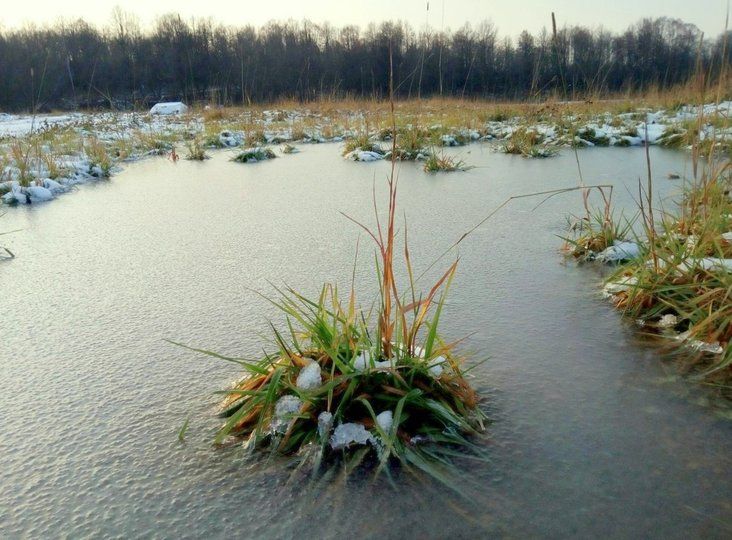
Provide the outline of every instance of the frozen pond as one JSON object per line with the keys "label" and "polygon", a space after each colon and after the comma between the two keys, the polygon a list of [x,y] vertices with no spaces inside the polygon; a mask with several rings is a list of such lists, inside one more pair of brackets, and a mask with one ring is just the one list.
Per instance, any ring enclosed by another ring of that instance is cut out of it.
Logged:
{"label": "frozen pond", "polygon": [[[338,145],[304,145],[301,153],[250,166],[229,162],[225,151],[205,163],[152,159],[129,165],[109,182],[88,185],[49,204],[14,208],[0,221],[0,230],[24,229],[2,239],[18,256],[0,267],[0,537],[326,537],[571,537],[724,538],[732,534],[732,424],[704,389],[673,377],[673,369],[660,362],[657,347],[648,343],[599,296],[600,271],[565,262],[559,251],[567,212],[581,212],[579,193],[553,198],[533,212],[538,199],[516,201],[461,244],[461,262],[442,323],[445,338],[468,337],[464,348],[478,358],[491,357],[473,372],[492,423],[485,439],[491,463],[466,464],[472,500],[464,501],[437,485],[393,487],[356,478],[335,481],[317,496],[287,483],[288,470],[275,460],[256,467],[242,461],[239,448],[215,449],[209,444],[218,422],[211,415],[213,395],[239,373],[229,365],[198,356],[163,341],[171,339],[237,356],[257,356],[273,309],[248,289],[268,290],[267,279],[315,295],[324,280],[349,286],[358,229],[338,211],[370,224],[372,179],[383,184],[389,163],[362,164],[343,161]],[[418,270],[509,196],[578,184],[573,151],[543,161],[492,153],[489,145],[472,145],[452,152],[477,168],[464,173],[427,175],[415,164],[400,165],[400,201],[409,221],[411,256]],[[630,209],[645,162],[643,149],[588,149],[579,154],[586,183],[615,183],[617,203]],[[681,187],[666,174],[690,172],[687,154],[651,148],[657,189],[665,197]],[[374,288],[371,250],[362,234],[357,276],[362,302],[370,301]],[[189,414],[192,420],[184,444],[177,442],[177,430]]]}

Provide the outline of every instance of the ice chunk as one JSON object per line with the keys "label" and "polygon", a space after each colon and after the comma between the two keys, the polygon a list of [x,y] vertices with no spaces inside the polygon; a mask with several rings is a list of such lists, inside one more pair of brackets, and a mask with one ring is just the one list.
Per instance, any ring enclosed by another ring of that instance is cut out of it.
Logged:
{"label": "ice chunk", "polygon": [[596,259],[603,262],[617,262],[632,259],[638,257],[640,253],[640,248],[638,244],[634,242],[624,241],[619,241],[608,247],[597,255]]}
{"label": "ice chunk", "polygon": [[442,373],[444,369],[443,365],[446,361],[446,358],[443,356],[439,356],[432,360],[430,367],[429,366],[428,370],[431,375],[436,378],[439,378]]}
{"label": "ice chunk", "polygon": [[602,293],[607,297],[630,291],[639,282],[635,276],[621,276],[618,280],[606,283]]}
{"label": "ice chunk", "polygon": [[[353,359],[353,366],[356,371],[364,371],[372,368],[372,355],[370,351],[362,351]],[[387,361],[373,361],[373,369],[377,370],[382,369],[387,369],[391,367],[391,362]]]}
{"label": "ice chunk", "polygon": [[311,390],[318,387],[322,384],[322,379],[320,365],[314,361],[309,363],[304,367],[303,367],[298,375],[296,382],[297,387],[304,390]]}
{"label": "ice chunk", "polygon": [[727,272],[732,272],[732,259],[710,257],[707,257],[696,260],[689,259],[679,264],[677,268],[683,271],[689,271],[696,267],[707,271],[719,270]]}
{"label": "ice chunk", "polygon": [[673,314],[666,314],[661,317],[657,324],[661,328],[670,328],[675,327],[678,323],[678,317]]}
{"label": "ice chunk", "polygon": [[721,354],[725,351],[718,341],[712,342],[707,342],[695,339],[690,339],[691,332],[687,331],[676,336],[677,340],[685,342],[692,349],[700,352],[712,354]]}
{"label": "ice chunk", "polygon": [[376,422],[383,431],[388,434],[391,430],[393,423],[393,414],[391,410],[387,410],[382,412],[376,416]]}
{"label": "ice chunk", "polygon": [[161,102],[153,106],[150,111],[150,114],[168,115],[177,114],[182,114],[186,112],[188,108],[184,103],[180,102]]}
{"label": "ice chunk", "polygon": [[372,434],[365,429],[364,425],[357,423],[345,423],[336,427],[333,434],[330,439],[330,445],[335,450],[342,449],[354,444],[362,445],[374,442],[374,438]]}

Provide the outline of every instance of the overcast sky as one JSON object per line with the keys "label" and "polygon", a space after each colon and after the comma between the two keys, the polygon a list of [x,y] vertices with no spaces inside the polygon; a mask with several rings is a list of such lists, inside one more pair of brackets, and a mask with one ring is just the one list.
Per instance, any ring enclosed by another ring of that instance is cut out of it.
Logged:
{"label": "overcast sky", "polygon": [[492,20],[501,35],[515,36],[524,28],[533,33],[550,24],[550,12],[555,10],[559,26],[577,24],[593,27],[600,26],[613,31],[622,30],[643,17],[673,17],[695,24],[709,36],[716,36],[723,31],[728,0],[601,0],[597,1],[575,0],[430,0],[427,12],[427,0],[275,0],[266,2],[247,0],[214,0],[209,2],[195,0],[3,0],[0,19],[4,28],[18,27],[28,22],[41,24],[55,22],[58,18],[73,19],[81,17],[94,24],[105,25],[110,22],[113,7],[120,4],[124,10],[137,14],[144,26],[153,23],[156,17],[165,13],[176,12],[185,17],[208,17],[232,25],[261,25],[271,20],[306,19],[316,22],[328,21],[336,26],[351,24],[364,26],[370,22],[399,19],[409,21],[413,27],[423,27],[426,21],[434,29],[443,27],[455,29],[469,21],[474,24],[484,19]]}

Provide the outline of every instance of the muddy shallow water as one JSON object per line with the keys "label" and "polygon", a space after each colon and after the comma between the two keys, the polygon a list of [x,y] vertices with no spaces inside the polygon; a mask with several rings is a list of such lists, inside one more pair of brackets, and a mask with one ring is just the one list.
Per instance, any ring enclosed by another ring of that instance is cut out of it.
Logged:
{"label": "muddy shallow water", "polygon": [[[582,210],[578,193],[555,197],[533,211],[538,200],[517,200],[461,244],[459,270],[441,326],[445,338],[468,337],[463,349],[477,359],[491,358],[472,372],[493,422],[485,437],[490,463],[465,463],[468,501],[438,486],[400,482],[396,488],[358,478],[332,481],[319,495],[287,482],[289,470],[278,460],[254,466],[244,461],[238,448],[215,450],[209,444],[218,422],[210,414],[216,391],[238,375],[231,366],[172,346],[166,338],[238,356],[257,356],[273,309],[248,289],[268,290],[267,279],[315,295],[325,280],[349,287],[358,229],[338,212],[372,223],[371,192],[374,179],[382,185],[389,165],[350,163],[340,158],[338,145],[303,145],[301,153],[254,165],[232,163],[224,151],[205,163],[152,159],[130,165],[110,181],[84,187],[49,204],[11,209],[0,222],[1,230],[24,229],[2,239],[18,256],[0,266],[0,536],[223,537],[480,537],[728,537],[732,532],[731,425],[710,393],[674,376],[657,352],[599,296],[600,270],[565,262],[558,251],[567,213]],[[577,167],[571,150],[553,159],[533,160],[493,153],[488,145],[473,145],[453,152],[477,168],[464,173],[427,175],[414,163],[399,166],[400,202],[409,222],[411,258],[420,269],[510,195],[577,185]],[[617,204],[630,209],[645,162],[642,149],[586,149],[579,154],[586,183],[615,183]],[[681,181],[665,179],[668,172],[685,173],[690,168],[686,154],[654,148],[652,154],[657,189],[664,198],[677,192]],[[362,233],[356,280],[363,303],[370,303],[374,290],[371,249]],[[177,429],[191,416],[185,444],[177,442]]]}

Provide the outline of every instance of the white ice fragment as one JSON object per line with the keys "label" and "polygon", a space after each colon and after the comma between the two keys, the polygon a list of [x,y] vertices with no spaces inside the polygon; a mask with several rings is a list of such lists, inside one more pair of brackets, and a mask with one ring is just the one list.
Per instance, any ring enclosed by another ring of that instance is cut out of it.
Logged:
{"label": "white ice fragment", "polygon": [[678,317],[673,314],[666,314],[661,317],[657,324],[661,328],[671,328],[675,327],[678,323]]}
{"label": "white ice fragment", "polygon": [[391,410],[387,410],[382,412],[376,416],[376,422],[383,431],[388,434],[391,430],[393,423],[393,414]]}
{"label": "white ice fragment", "polygon": [[439,378],[442,373],[444,369],[443,365],[446,361],[446,358],[443,356],[439,356],[432,360],[430,367],[429,366],[428,370],[431,375],[436,378]]}
{"label": "white ice fragment", "polygon": [[[372,367],[372,356],[370,351],[362,351],[354,358],[353,367],[356,371],[364,371]],[[373,361],[373,370],[386,369],[391,368],[391,362],[387,361]]]}
{"label": "white ice fragment", "polygon": [[603,289],[603,294],[607,297],[613,296],[623,292],[628,292],[639,282],[635,276],[623,276],[615,281],[608,282]]}
{"label": "white ice fragment", "polygon": [[153,106],[150,111],[150,114],[166,115],[181,114],[186,112],[188,108],[184,103],[180,102],[161,102]]}
{"label": "white ice fragment", "polygon": [[324,411],[319,414],[317,421],[318,423],[318,433],[321,439],[322,440],[326,440],[332,428],[333,422],[333,416],[330,412]]}
{"label": "white ice fragment", "polygon": [[675,336],[677,340],[684,342],[692,349],[700,352],[714,354],[721,354],[725,351],[718,341],[712,342],[707,342],[696,339],[690,339],[691,332],[687,331]]}
{"label": "white ice fragment", "polygon": [[689,271],[695,268],[698,268],[707,271],[719,270],[727,272],[732,272],[732,259],[726,258],[705,257],[697,260],[689,259],[679,264],[677,268],[683,271]]}
{"label": "white ice fragment", "polygon": [[335,450],[342,449],[354,444],[363,445],[374,441],[373,435],[365,429],[364,425],[357,423],[345,423],[336,427],[333,434],[330,439],[330,445]]}
{"label": "white ice fragment", "polygon": [[721,234],[722,239],[728,242],[732,242],[732,231],[728,232],[726,232]]}
{"label": "white ice fragment", "polygon": [[275,411],[271,426],[272,430],[276,432],[284,432],[289,422],[289,417],[299,412],[302,405],[301,400],[295,396],[287,395],[280,398],[275,405]]}
{"label": "white ice fragment", "polygon": [[319,387],[322,383],[322,379],[320,365],[314,361],[307,364],[306,366],[302,368],[296,380],[296,385],[299,389],[306,390],[311,390]]}
{"label": "white ice fragment", "polygon": [[608,247],[597,255],[596,259],[602,262],[617,262],[632,259],[638,257],[640,253],[640,248],[638,244],[634,242],[624,241],[619,241]]}

